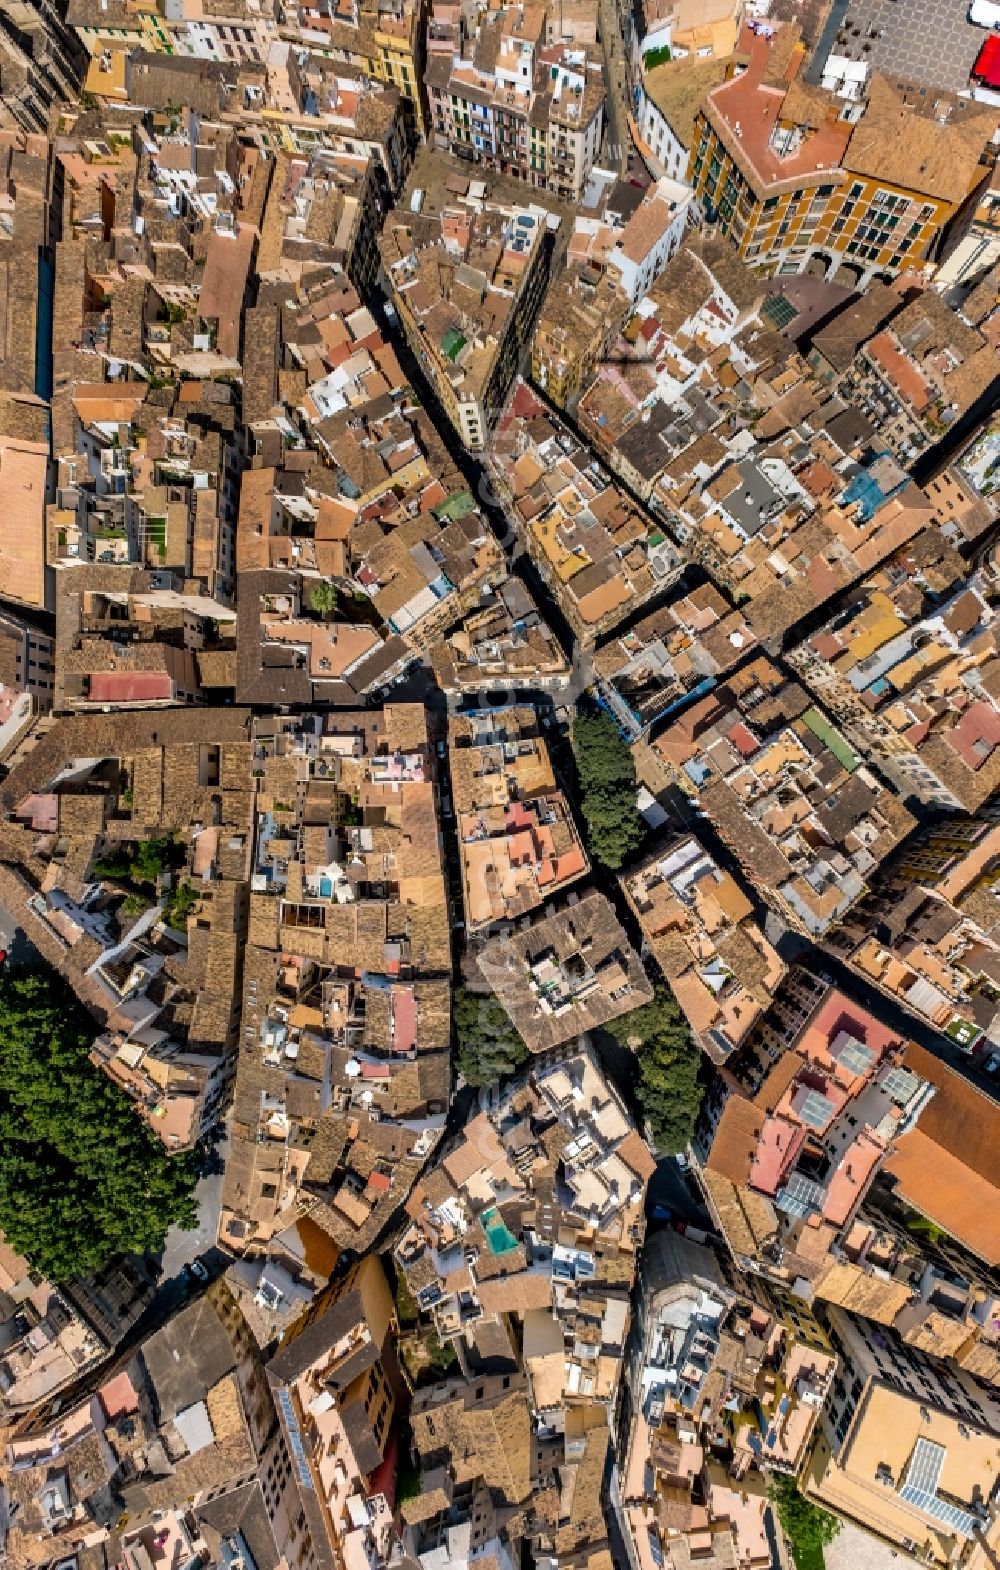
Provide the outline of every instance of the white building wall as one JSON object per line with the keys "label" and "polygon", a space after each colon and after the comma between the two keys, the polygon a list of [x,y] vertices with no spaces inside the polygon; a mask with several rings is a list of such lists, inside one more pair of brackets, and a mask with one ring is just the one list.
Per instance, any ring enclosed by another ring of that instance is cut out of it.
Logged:
{"label": "white building wall", "polygon": [[647,143],[664,172],[672,179],[682,182],[686,177],[690,151],[676,135],[666,118],[642,87],[639,87],[636,120],[641,137]]}

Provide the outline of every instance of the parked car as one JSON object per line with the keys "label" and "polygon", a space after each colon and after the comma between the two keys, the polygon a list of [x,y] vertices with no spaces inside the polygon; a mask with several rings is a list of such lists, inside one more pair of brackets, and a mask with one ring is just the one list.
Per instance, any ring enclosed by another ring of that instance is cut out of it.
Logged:
{"label": "parked car", "polygon": [[188,1264],[186,1268],[189,1274],[195,1279],[199,1281],[207,1281],[209,1278],[209,1270],[201,1260],[197,1259]]}

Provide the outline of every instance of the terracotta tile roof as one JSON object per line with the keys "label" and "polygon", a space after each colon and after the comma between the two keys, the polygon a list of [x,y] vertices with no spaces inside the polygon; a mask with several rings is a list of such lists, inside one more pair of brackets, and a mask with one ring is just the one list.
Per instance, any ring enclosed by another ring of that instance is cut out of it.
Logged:
{"label": "terracotta tile roof", "polygon": [[726,1101],[707,1162],[710,1169],[737,1185],[744,1185],[749,1181],[750,1169],[765,1119],[764,1111],[740,1095],[733,1095]]}
{"label": "terracotta tile roof", "polygon": [[1000,1265],[1000,1210],[995,1183],[969,1170],[963,1160],[938,1144],[918,1126],[905,1136],[887,1161],[885,1170],[895,1181],[897,1195],[952,1235],[990,1266]]}

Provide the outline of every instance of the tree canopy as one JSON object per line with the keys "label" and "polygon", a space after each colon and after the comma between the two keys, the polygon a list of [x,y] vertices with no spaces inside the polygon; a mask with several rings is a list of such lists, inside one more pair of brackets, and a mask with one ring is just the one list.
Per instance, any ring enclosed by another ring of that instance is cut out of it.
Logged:
{"label": "tree canopy", "polygon": [[835,1538],[840,1529],[839,1519],[815,1504],[801,1493],[794,1480],[786,1476],[776,1476],[769,1491],[776,1508],[779,1521],[791,1548],[797,1570],[823,1570],[823,1548]]}
{"label": "tree canopy", "polygon": [[171,1157],[139,1118],[124,1095],[87,1058],[96,1028],[67,985],[50,970],[14,970],[0,976],[0,1227],[11,1244],[48,1278],[59,1280],[76,1273],[96,1271],[120,1254],[156,1252],[172,1224],[194,1226],[194,1161],[189,1155]]}
{"label": "tree canopy", "polygon": [[608,715],[599,714],[579,714],[574,722],[572,740],[581,791],[581,808],[587,827],[587,843],[591,857],[613,871],[619,869],[630,853],[639,847],[645,835],[645,827],[636,805],[636,775],[631,751]]}
{"label": "tree canopy", "polygon": [[177,883],[168,895],[164,903],[163,917],[167,925],[179,932],[187,932],[188,917],[197,909],[202,897],[197,889],[188,879]]}
{"label": "tree canopy", "polygon": [[143,841],[124,841],[109,855],[95,862],[94,871],[101,877],[140,884],[155,885],[161,873],[168,869],[179,866],[184,856],[184,845],[172,836],[166,835]]}
{"label": "tree canopy", "polygon": [[613,1021],[606,1027],[617,1040],[637,1053],[638,1073],[637,1097],[657,1147],[663,1154],[673,1154],[685,1149],[694,1130],[701,1104],[703,1091],[700,1079],[701,1057],[683,1014],[668,987],[660,982],[651,1002]]}
{"label": "tree canopy", "polygon": [[496,1084],[502,1076],[513,1073],[526,1059],[528,1054],[526,1045],[499,1001],[493,996],[478,995],[459,985],[453,996],[452,1018],[456,1047],[457,1067],[470,1085],[477,1087]]}
{"label": "tree canopy", "polygon": [[316,614],[325,618],[330,616],[336,611],[338,600],[338,592],[334,583],[327,579],[323,579],[311,585],[308,591],[308,605],[310,610]]}

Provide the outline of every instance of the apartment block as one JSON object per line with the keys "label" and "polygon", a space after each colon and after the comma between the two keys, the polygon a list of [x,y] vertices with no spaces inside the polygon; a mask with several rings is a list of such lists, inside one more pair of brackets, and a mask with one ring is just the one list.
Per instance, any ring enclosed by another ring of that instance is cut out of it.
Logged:
{"label": "apartment block", "polygon": [[633,305],[643,298],[679,250],[689,222],[692,202],[690,189],[681,182],[664,176],[649,187],[640,204],[628,220],[608,256],[608,262],[617,274],[623,290]]}
{"label": "apartment block", "polygon": [[547,282],[551,241],[549,214],[533,203],[520,210],[486,203],[478,212],[467,206],[447,207],[437,214],[417,215],[408,225],[392,220],[382,234],[381,251],[391,290],[392,302],[409,342],[465,446],[474,452],[483,452],[507,396],[523,348],[527,345]]}
{"label": "apartment block", "polygon": [[803,50],[795,27],[746,23],[727,80],[710,90],[698,115],[688,174],[703,207],[750,265],[768,272],[800,272],[810,263],[858,285],[921,265],[981,181],[993,125],[990,113],[972,101],[949,95],[924,96],[882,76],[873,76],[859,105],[802,80]]}
{"label": "apartment block", "polygon": [[[15,864],[3,867],[7,901],[44,959],[63,975],[102,1026],[91,1057],[135,1103],[136,1111],[169,1149],[189,1149],[216,1124],[228,1100],[238,1040],[238,1002],[248,910],[250,804],[247,716],[237,709],[155,710],[72,716],[49,729],[15,762],[4,783],[5,831],[12,846],[20,846]],[[134,858],[149,840],[167,848],[162,869],[143,880],[132,874]]]}
{"label": "apartment block", "polygon": [[256,721],[252,762],[256,790],[240,1049],[236,1078],[232,1153],[226,1168],[220,1233],[229,1246],[245,1250],[286,1234],[305,1214],[339,1248],[362,1248],[381,1231],[440,1137],[450,1091],[450,931],[430,745],[422,706],[391,703],[377,711],[333,711]]}
{"label": "apartment block", "polygon": [[763,1078],[752,1097],[738,1091],[723,1096],[718,1116],[711,1104],[707,1114],[715,1132],[699,1136],[705,1155],[698,1171],[710,1209],[742,1269],[759,1254],[761,1272],[780,1283],[798,1283],[802,1295],[811,1296],[813,1283],[820,1278],[838,1239],[847,1233],[877,1168],[890,1156],[897,1124],[907,1114],[912,1124],[934,1092],[915,1074],[896,1072],[903,1064],[903,1041],[832,988],[826,992],[789,1048],[763,1069]]}
{"label": "apartment block", "polygon": [[467,614],[460,626],[451,629],[429,653],[439,684],[447,691],[465,692],[507,683],[557,692],[570,680],[571,667],[560,643],[540,613],[523,580],[511,577],[500,583],[494,592],[482,595],[480,608]]}
{"label": "apartment block", "polygon": [[81,713],[114,710],[123,711],[218,701],[234,690],[236,670],[236,614],[208,594],[189,590],[181,573],[154,572],[125,565],[82,565],[59,573],[57,581],[56,620],[57,671],[52,705],[58,713]]}
{"label": "apartment block", "polygon": [[567,799],[557,784],[535,709],[521,706],[496,710],[484,709],[452,715],[449,720],[449,754],[451,789],[456,819],[467,934],[481,938],[499,927],[511,925],[586,874],[590,866]]}
{"label": "apartment block", "polygon": [[724,1061],[761,1019],[787,968],[757,925],[750,900],[729,873],[722,870],[691,835],[663,844],[654,856],[620,880],[627,899],[639,921],[652,953],[704,1051],[715,1061]]}
{"label": "apartment block", "polygon": [[[768,405],[766,364],[774,352],[773,340],[765,346],[766,359],[755,354],[753,326],[762,295],[759,284],[724,243],[694,233],[651,285],[641,289],[609,356],[582,395],[577,412],[581,427],[608,463],[647,502],[672,458],[724,420],[737,379],[759,386],[761,404]],[[783,394],[792,380],[785,364],[780,371]],[[702,374],[706,357],[714,370],[710,380]]]}
{"label": "apartment block", "polygon": [[607,267],[598,267],[588,262],[572,266],[554,282],[545,297],[532,340],[531,376],[533,381],[559,409],[572,406],[577,396],[607,355],[617,329],[626,312],[628,300],[618,281],[618,274]]}
{"label": "apartment block", "polygon": [[548,1562],[601,1565],[608,1555],[608,1525],[600,1505],[600,1480],[607,1461],[631,1321],[630,1296],[645,1230],[643,1198],[656,1163],[590,1049],[577,1047],[551,1066],[538,1066],[503,1089],[489,1109],[473,1118],[431,1171],[418,1182],[406,1206],[408,1223],[395,1248],[395,1261],[432,1328],[414,1335],[437,1338],[457,1357],[457,1371],[417,1390],[410,1416],[422,1485],[419,1497],[403,1503],[404,1543],[425,1565],[436,1540],[458,1556],[466,1539],[509,1568],[525,1547]]}
{"label": "apartment block", "polygon": [[786,683],[768,660],[760,657],[688,709],[638,755],[637,762],[653,794],[673,785],[680,788],[709,816],[739,862],[745,876],[794,930],[820,937],[863,895],[876,868],[914,824],[903,803],[887,791],[843,736],[796,682]]}
{"label": "apartment block", "polygon": [[0,758],[8,756],[37,718],[51,712],[55,682],[55,642],[51,635],[12,611],[0,615]]}
{"label": "apartment block", "polygon": [[804,1481],[807,1494],[899,1551],[930,1564],[970,1566],[989,1564],[999,1531],[992,1465],[1000,1412],[992,1394],[969,1377],[912,1351],[864,1320],[833,1310],[829,1314],[832,1341],[844,1365],[831,1405],[823,1412],[822,1431]]}
{"label": "apartment block", "polygon": [[[633,138],[647,168],[653,174],[685,182],[697,133],[697,114],[708,92],[724,81],[739,32],[730,29],[718,38],[719,53],[711,39],[680,56],[669,44],[661,44],[632,61],[632,88],[635,104],[632,129]],[[725,10],[740,16],[744,10],[742,0],[734,7],[726,0]]]}
{"label": "apartment block", "polygon": [[402,1383],[394,1351],[394,1308],[391,1290],[378,1256],[367,1256],[318,1295],[285,1334],[266,1370],[286,1450],[296,1458],[291,1480],[314,1547],[316,1565],[332,1567],[368,1554],[390,1525],[390,1510],[382,1488],[384,1463],[394,1441],[395,1419]]}
{"label": "apartment block", "polygon": [[73,1308],[56,1286],[40,1277],[0,1233],[0,1290],[3,1309],[0,1319],[3,1353],[0,1362],[0,1409],[9,1415],[27,1411],[79,1377],[80,1372],[97,1364],[107,1351],[107,1344]]}
{"label": "apartment block", "polygon": [[[277,157],[262,218],[256,264],[258,278],[297,285],[306,298],[336,297],[334,278],[357,285],[370,287],[378,266],[377,233],[395,182],[406,162],[388,133],[381,159],[370,152],[360,105],[381,103],[380,94],[367,97],[357,89],[343,105],[345,132],[358,135],[353,153],[337,151],[336,145],[297,156],[283,150]],[[333,346],[323,339],[311,345],[318,357]],[[323,91],[319,83],[307,90]]]}
{"label": "apartment block", "polygon": [[[838,384],[845,397],[871,414],[891,451],[901,462],[910,464],[945,435],[950,427],[980,406],[985,414],[987,396],[997,378],[994,347],[979,326],[950,309],[935,291],[926,291],[904,307],[863,344],[851,368]],[[989,311],[996,309],[995,293],[991,292]],[[969,301],[963,313],[968,318]]]}
{"label": "apartment block", "polygon": [[684,178],[693,137],[695,114],[708,89],[724,79],[728,62],[738,43],[746,7],[742,0],[710,0],[706,5],[690,6],[671,0],[643,0],[634,12],[619,10],[629,66],[634,118],[630,129],[646,165],[654,175],[664,172],[676,178]]}
{"label": "apartment block", "polygon": [[604,121],[605,87],[600,53],[592,46],[548,38],[546,5],[518,5],[451,20],[452,6],[432,5],[427,25],[427,60],[425,76],[433,144],[465,160],[517,176],[536,189],[544,189],[571,202],[579,202],[598,154]]}
{"label": "apartment block", "polygon": [[[706,1200],[740,1268],[748,1268],[780,1285],[794,1283],[797,1295],[838,1305],[893,1328],[908,1344],[983,1372],[994,1367],[1000,1350],[991,1314],[995,1295],[996,1240],[990,1222],[981,1219],[994,1201],[987,1148],[997,1119],[991,1098],[957,1069],[894,1032],[830,984],[792,973],[793,996],[781,999],[776,1031],[766,1018],[720,1071],[707,1098],[694,1145]],[[963,1143],[961,1129],[975,1121],[977,1133]],[[936,1222],[930,1230],[918,1219],[934,1211]]]}
{"label": "apartment block", "polygon": [[889,997],[942,1032],[949,1041],[982,1064],[988,1064],[1000,1040],[993,976],[1000,960],[995,932],[987,914],[987,928],[963,911],[967,903],[985,905],[992,878],[985,865],[978,878],[981,892],[977,901],[973,857],[966,866],[949,877],[947,897],[895,875],[894,866],[828,940],[862,977],[876,985]]}
{"label": "apartment block", "polygon": [[633,742],[646,735],[652,726],[693,695],[698,696],[711,689],[726,670],[750,653],[757,641],[741,610],[734,610],[712,584],[704,584],[634,624],[626,632],[610,638],[594,656],[594,668],[602,698],[613,713],[623,734]]}
{"label": "apartment block", "polygon": [[505,501],[526,542],[528,552],[581,643],[588,647],[646,600],[678,580],[683,570],[683,557],[662,528],[625,493],[574,435],[547,409],[523,382],[519,382],[499,429],[489,463]]}
{"label": "apartment block", "polygon": [[[430,1314],[438,1334],[474,1358],[477,1338],[484,1342],[489,1325],[511,1315],[523,1328],[525,1369],[533,1402],[540,1418],[568,1406],[602,1405],[611,1411],[617,1386],[616,1348],[623,1346],[629,1307],[621,1289],[633,1280],[643,1233],[642,1200],[655,1163],[590,1050],[583,1050],[550,1067],[538,1068],[501,1095],[497,1109],[476,1116],[436,1167],[418,1182],[406,1206],[409,1221],[394,1254],[420,1306]],[[550,1143],[530,1136],[530,1116],[565,1135],[565,1178],[557,1205],[542,1208],[553,1170]],[[464,1256],[466,1266],[457,1279],[450,1261]],[[596,1339],[581,1330],[585,1321],[602,1328]],[[597,1350],[580,1353],[583,1338]],[[603,1260],[605,1274],[598,1278],[596,1258]]]}
{"label": "apartment block", "polygon": [[607,898],[593,891],[579,898],[570,895],[566,907],[507,937],[495,937],[478,954],[478,967],[532,1053],[541,1053],[651,1000],[654,990]]}
{"label": "apartment block", "polygon": [[929,806],[974,812],[990,797],[1000,779],[1000,757],[994,760],[1000,725],[992,694],[996,641],[993,612],[977,574],[969,574],[962,556],[930,531],[893,556],[853,592],[836,619],[789,653],[789,662],[843,726],[846,733],[903,793],[914,795]]}
{"label": "apartment block", "polygon": [[[342,1544],[330,1518],[302,1512],[300,1488],[309,1465],[295,1433],[283,1426],[283,1397],[288,1391],[280,1370],[299,1354],[279,1349],[273,1387],[265,1371],[265,1358],[226,1279],[219,1281],[143,1340],[117,1368],[94,1382],[93,1395],[65,1406],[55,1419],[43,1411],[33,1427],[9,1436],[0,1465],[0,1485],[11,1508],[12,1526],[7,1545],[22,1563],[41,1567],[57,1556],[116,1556],[130,1570],[147,1570],[163,1558],[228,1570],[241,1558],[256,1564],[286,1561],[300,1570],[333,1564]],[[311,1362],[338,1361],[333,1324],[329,1336],[312,1326]]]}
{"label": "apartment block", "polygon": [[[504,555],[443,441],[424,411],[407,396],[395,357],[382,343],[367,312],[358,306],[346,314],[343,341],[360,347],[310,388],[305,407],[316,448],[287,451],[260,427],[261,465],[245,471],[241,481],[237,548],[242,610],[238,631],[237,686],[242,700],[303,701],[337,698],[348,704],[374,689],[385,689],[418,653],[431,647],[467,611],[478,609],[485,592],[505,579]],[[360,383],[355,397],[343,374],[353,360]]]}
{"label": "apartment block", "polygon": [[726,1282],[711,1250],[665,1229],[651,1236],[643,1260],[636,1336],[629,1361],[628,1418],[620,1451],[619,1512],[633,1562],[645,1570],[663,1561],[677,1567],[703,1563],[753,1570],[768,1563],[774,1526],[766,1478],[775,1473],[794,1476],[804,1464],[838,1361],[825,1335],[806,1310],[806,1329],[797,1306],[794,1321],[778,1294],[758,1293],[752,1277],[735,1292]]}

